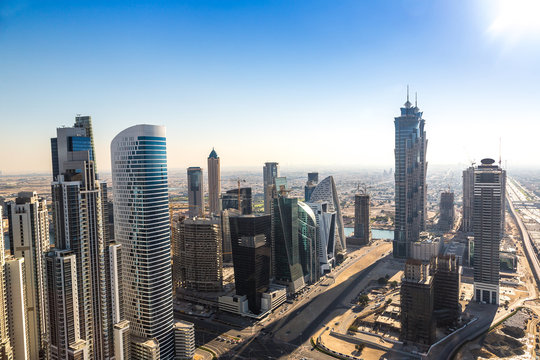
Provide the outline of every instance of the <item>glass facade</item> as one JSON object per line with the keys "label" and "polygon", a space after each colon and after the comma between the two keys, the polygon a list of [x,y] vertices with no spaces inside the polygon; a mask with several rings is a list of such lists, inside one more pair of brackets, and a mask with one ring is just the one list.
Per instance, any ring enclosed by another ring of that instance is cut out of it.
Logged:
{"label": "glass facade", "polygon": [[170,254],[170,228],[165,128],[160,126],[144,125],[137,125],[124,130],[114,138],[111,144],[112,178],[113,183],[115,240],[122,245],[123,278],[125,306],[124,310],[133,336],[149,339],[154,338],[159,342],[160,359],[174,359],[173,319],[171,290],[172,286]]}

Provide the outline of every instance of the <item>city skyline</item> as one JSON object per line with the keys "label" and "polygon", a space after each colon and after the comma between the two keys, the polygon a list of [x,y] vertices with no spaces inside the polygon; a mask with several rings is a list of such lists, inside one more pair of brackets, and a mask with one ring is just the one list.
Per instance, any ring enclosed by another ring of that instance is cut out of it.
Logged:
{"label": "city skyline", "polygon": [[[432,145],[428,157],[429,164],[477,163],[486,152],[498,159],[499,140],[502,136],[503,159],[511,166],[534,165],[534,132],[522,131],[534,125],[540,75],[535,66],[540,58],[540,32],[527,13],[538,13],[538,7],[525,7],[532,1],[518,0],[510,12],[504,0],[500,6],[479,0],[435,3],[404,1],[387,4],[363,4],[346,0],[333,8],[321,1],[292,5],[285,2],[267,3],[165,3],[160,8],[140,1],[139,6],[81,2],[68,8],[57,4],[7,3],[0,6],[0,20],[4,29],[0,44],[5,51],[0,61],[0,117],[5,133],[26,133],[29,150],[1,160],[0,169],[5,174],[50,171],[50,160],[42,149],[48,145],[38,134],[55,135],[51,128],[62,123],[68,125],[77,113],[93,116],[97,158],[107,159],[112,135],[133,124],[165,125],[169,130],[170,169],[203,166],[208,149],[215,147],[223,160],[222,167],[259,165],[262,161],[278,161],[285,167],[302,165],[361,167],[392,164],[392,119],[397,115],[395,109],[405,101],[405,86],[411,84],[411,95],[418,90],[419,106],[426,112]],[[318,143],[341,137],[347,139],[351,130],[368,135],[361,141],[344,141],[322,153],[312,165],[304,163],[311,151],[297,144],[298,135]],[[279,137],[296,151],[261,145],[259,139]],[[17,148],[17,137],[8,137],[0,145],[0,152],[7,153]],[[229,143],[234,135],[255,150],[247,153]],[[100,171],[109,172],[109,164],[101,162]],[[197,141],[204,126],[206,142]],[[485,135],[480,142],[474,135],[481,131]],[[30,54],[40,51],[39,59]]]}

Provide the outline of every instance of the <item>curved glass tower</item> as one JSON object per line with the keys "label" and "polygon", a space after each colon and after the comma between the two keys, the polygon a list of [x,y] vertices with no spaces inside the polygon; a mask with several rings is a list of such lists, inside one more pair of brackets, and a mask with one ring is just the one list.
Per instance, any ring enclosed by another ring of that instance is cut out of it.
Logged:
{"label": "curved glass tower", "polygon": [[136,125],[121,132],[111,142],[111,153],[115,231],[115,240],[123,245],[123,280],[125,314],[130,323],[131,332],[134,342],[138,338],[150,339],[154,338],[159,342],[160,359],[174,359],[173,315],[171,291],[172,287],[170,253],[170,229],[165,128],[161,126],[145,125]]}

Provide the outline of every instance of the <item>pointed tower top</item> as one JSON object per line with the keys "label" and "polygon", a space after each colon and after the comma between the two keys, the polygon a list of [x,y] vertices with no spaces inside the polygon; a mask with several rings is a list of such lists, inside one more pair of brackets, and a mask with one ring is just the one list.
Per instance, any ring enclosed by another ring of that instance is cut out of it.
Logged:
{"label": "pointed tower top", "polygon": [[418,107],[417,104],[417,92],[415,92],[415,107],[417,108]]}
{"label": "pointed tower top", "polygon": [[219,157],[216,152],[214,148],[214,146],[209,156],[209,158],[218,159]]}

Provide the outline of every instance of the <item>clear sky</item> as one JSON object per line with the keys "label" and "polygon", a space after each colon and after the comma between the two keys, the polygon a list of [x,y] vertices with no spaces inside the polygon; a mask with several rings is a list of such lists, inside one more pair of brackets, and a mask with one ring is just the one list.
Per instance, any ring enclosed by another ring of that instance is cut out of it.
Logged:
{"label": "clear sky", "polygon": [[54,137],[56,127],[73,124],[75,114],[92,115],[100,170],[110,170],[109,143],[124,128],[141,123],[166,125],[168,134],[169,167],[205,166],[208,154],[215,145],[224,167],[261,166],[264,161],[278,161],[284,167],[393,167],[394,119],[405,100],[406,84],[410,84],[412,96],[418,90],[418,106],[424,111],[428,141],[428,161],[433,164],[467,163],[487,156],[498,157],[499,140],[502,136],[503,159],[511,166],[540,166],[539,154],[540,110],[540,2],[536,0],[468,0],[294,1],[290,0],[252,1],[27,1],[1,0],[0,7],[0,168],[5,173],[51,171],[49,138]]}

